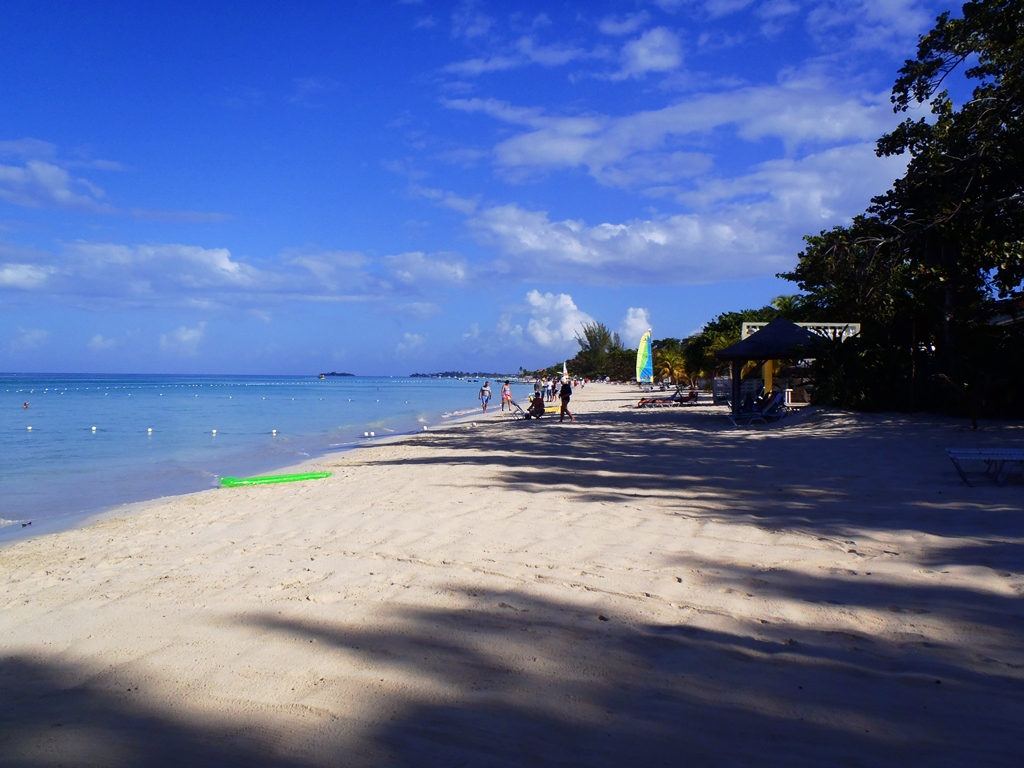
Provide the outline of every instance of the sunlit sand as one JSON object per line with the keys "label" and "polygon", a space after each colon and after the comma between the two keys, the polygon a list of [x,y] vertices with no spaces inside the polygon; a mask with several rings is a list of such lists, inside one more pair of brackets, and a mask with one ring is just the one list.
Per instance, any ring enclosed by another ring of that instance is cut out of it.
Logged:
{"label": "sunlit sand", "polygon": [[1024,755],[1020,731],[1024,716],[1024,482],[963,484],[943,452],[946,446],[1021,442],[1024,427],[987,423],[974,433],[962,422],[941,417],[810,413],[768,428],[734,430],[720,410],[706,407],[637,411],[635,388],[590,385],[572,399],[577,422],[514,422],[501,414],[310,462],[301,471],[332,471],[332,478],[300,484],[224,489],[158,501],[83,528],[0,549],[0,765],[80,765],[1012,765]]}

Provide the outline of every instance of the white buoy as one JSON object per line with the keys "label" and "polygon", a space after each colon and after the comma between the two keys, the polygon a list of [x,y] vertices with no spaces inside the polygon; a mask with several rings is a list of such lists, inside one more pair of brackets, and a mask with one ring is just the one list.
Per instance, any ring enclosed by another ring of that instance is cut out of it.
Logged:
{"label": "white buoy", "polygon": [[215,435],[217,434],[217,430],[215,429],[213,429],[212,432],[213,435]]}
{"label": "white buoy", "polygon": [[[364,437],[369,437],[369,432],[364,432]],[[28,428],[31,429],[31,428],[32,427]]]}
{"label": "white buoy", "polygon": [[96,426],[92,426],[91,429],[92,432],[96,432],[97,431],[97,427]]}
{"label": "white buoy", "polygon": [[152,433],[153,431],[153,429],[152,428],[148,428],[147,431],[147,433]]}
{"label": "white buoy", "polygon": [[423,429],[424,431],[428,431],[428,427],[427,426],[423,426]]}
{"label": "white buoy", "polygon": [[28,426],[27,429],[29,431],[30,431],[34,428],[32,426]]}
{"label": "white buoy", "polygon": [[472,427],[476,427],[477,425],[477,423],[476,422],[472,422]]}
{"label": "white buoy", "polygon": [[272,432],[273,435],[275,435],[277,434],[277,430],[275,429],[273,429]]}
{"label": "white buoy", "polygon": [[373,437],[375,436],[375,432],[370,431],[372,432],[369,433],[371,437]]}

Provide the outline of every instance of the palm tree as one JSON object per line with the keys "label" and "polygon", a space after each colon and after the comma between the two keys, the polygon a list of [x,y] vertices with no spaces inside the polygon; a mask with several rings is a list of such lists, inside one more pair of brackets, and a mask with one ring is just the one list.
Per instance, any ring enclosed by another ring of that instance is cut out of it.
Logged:
{"label": "palm tree", "polygon": [[683,357],[680,353],[669,350],[657,352],[655,356],[655,369],[661,379],[667,378],[673,383],[682,383],[687,377],[687,373],[685,361]]}

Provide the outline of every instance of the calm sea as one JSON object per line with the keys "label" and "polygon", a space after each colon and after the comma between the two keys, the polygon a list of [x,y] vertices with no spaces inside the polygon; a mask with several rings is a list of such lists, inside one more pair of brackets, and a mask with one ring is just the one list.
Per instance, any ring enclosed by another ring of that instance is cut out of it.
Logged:
{"label": "calm sea", "polygon": [[[247,476],[290,465],[311,457],[365,443],[364,432],[373,431],[378,437],[418,431],[456,416],[479,411],[476,393],[483,382],[411,378],[333,377],[322,380],[312,377],[0,374],[0,541],[67,528],[92,514],[116,505],[216,487],[222,475]],[[525,397],[526,387],[515,386],[516,399]]]}

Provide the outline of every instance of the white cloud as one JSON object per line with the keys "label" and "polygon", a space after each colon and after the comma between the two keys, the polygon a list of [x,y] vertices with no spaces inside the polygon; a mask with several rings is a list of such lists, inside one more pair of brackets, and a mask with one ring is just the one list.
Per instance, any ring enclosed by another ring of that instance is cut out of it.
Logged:
{"label": "white cloud", "polygon": [[[368,290],[370,283],[364,269],[370,260],[360,252],[319,249],[308,247],[300,249],[287,249],[280,255],[285,265],[299,267],[313,276],[318,284],[331,293],[359,294]],[[310,290],[309,286],[303,287],[305,283],[300,274],[276,276],[272,281],[289,285],[291,290]]]}
{"label": "white cloud", "polygon": [[509,124],[527,126],[528,130],[501,141],[494,148],[495,163],[505,173],[522,175],[562,168],[585,167],[593,178],[604,184],[623,187],[669,183],[705,172],[713,162],[708,143],[716,130],[732,127],[746,142],[758,142],[770,137],[782,141],[791,153],[799,148],[875,139],[895,123],[886,93],[852,93],[833,82],[806,73],[792,74],[776,85],[737,88],[726,92],[696,94],[667,107],[616,117],[598,114],[566,117],[548,116],[541,109],[520,107],[492,99],[455,99],[444,102],[450,108],[472,113],[483,113]]}
{"label": "white cloud", "polygon": [[648,13],[645,11],[640,13],[630,14],[623,17],[609,16],[600,20],[599,25],[599,30],[604,34],[612,36],[619,36],[631,34],[637,31],[647,23],[650,17]]}
{"label": "white cloud", "polygon": [[630,307],[627,311],[626,315],[623,319],[619,331],[620,337],[623,343],[627,348],[635,345],[639,342],[640,338],[651,326],[649,311],[644,308],[634,308]]}
{"label": "white cloud", "polygon": [[407,354],[411,352],[422,345],[426,338],[419,334],[406,332],[396,347],[396,354],[403,355]]}
{"label": "white cloud", "polygon": [[43,286],[47,279],[57,271],[54,267],[28,264],[7,263],[0,266],[0,288],[9,288],[32,289]]}
{"label": "white cloud", "polygon": [[622,68],[612,79],[623,79],[642,76],[650,72],[667,72],[678,68],[682,62],[682,51],[679,39],[672,31],[664,27],[658,27],[647,31],[637,39],[627,42],[621,51]]}
{"label": "white cloud", "polygon": [[494,19],[482,13],[476,12],[473,7],[474,3],[470,2],[465,2],[460,10],[452,14],[452,37],[471,39],[481,37],[487,34],[494,25]]}
{"label": "white cloud", "polygon": [[161,294],[209,289],[243,290],[256,287],[262,276],[259,270],[247,264],[233,259],[229,250],[224,248],[205,248],[180,244],[126,246],[116,244],[77,242],[68,247],[66,254],[76,277],[91,283],[93,289],[122,292],[127,284],[133,294]]}
{"label": "white cloud", "polygon": [[49,332],[42,329],[37,329],[18,327],[18,336],[10,342],[10,349],[13,351],[28,351],[42,347],[49,341]]}
{"label": "white cloud", "polygon": [[57,148],[54,144],[33,138],[25,138],[17,140],[0,141],[0,157],[37,158],[55,156]]}
{"label": "white cloud", "polygon": [[154,210],[137,208],[123,209],[104,202],[105,194],[104,190],[86,178],[73,176],[67,168],[85,168],[104,171],[122,171],[125,167],[118,162],[100,159],[59,162],[53,158],[57,153],[55,145],[35,139],[27,138],[14,141],[0,141],[0,157],[13,157],[26,160],[23,166],[0,164],[0,200],[26,208],[53,208],[111,215],[120,214],[142,219],[192,223],[223,221],[232,218],[224,214],[194,211]]}
{"label": "white cloud", "polygon": [[692,212],[654,218],[592,224],[579,220],[552,221],[545,210],[528,210],[514,204],[486,207],[467,219],[467,225],[482,242],[494,246],[516,264],[518,273],[531,274],[536,265],[558,270],[560,279],[596,284],[676,282],[686,284],[769,276],[792,267],[802,236],[844,221],[865,207],[871,196],[886,188],[901,172],[904,161],[899,158],[877,159],[869,143],[831,149],[805,158],[773,160],[754,166],[749,174],[730,179],[710,179],[699,182],[695,191],[677,193],[679,201],[688,205]]}
{"label": "white cloud", "polygon": [[196,327],[190,328],[183,325],[171,332],[160,336],[160,346],[164,351],[185,356],[193,356],[197,354],[199,345],[205,334],[206,322],[202,321]]}
{"label": "white cloud", "polygon": [[908,53],[919,35],[933,24],[935,14],[926,9],[919,0],[834,0],[819,4],[807,17],[807,28],[823,47],[839,44],[859,49],[881,49],[898,53]]}
{"label": "white cloud", "polygon": [[104,213],[114,212],[112,207],[98,200],[105,195],[102,190],[86,180],[72,177],[64,168],[42,160],[34,159],[28,161],[23,167],[0,165],[0,199],[19,206],[33,208],[54,207]]}
{"label": "white cloud", "polygon": [[520,337],[546,349],[567,351],[575,342],[577,335],[581,334],[583,325],[594,321],[592,317],[578,308],[569,294],[541,293],[535,289],[526,293],[525,302],[529,317],[524,330],[520,325],[512,325],[508,316],[504,316],[499,326],[499,332],[516,337]]}
{"label": "white cloud", "polygon": [[395,277],[403,283],[411,285],[420,285],[428,283],[459,285],[467,282],[468,268],[464,259],[454,254],[436,254],[428,255],[421,252],[409,252],[401,254],[385,257],[384,262]]}
{"label": "white cloud", "polygon": [[562,66],[572,61],[593,55],[581,48],[559,45],[538,45],[533,38],[527,36],[519,39],[512,47],[490,56],[478,57],[449,64],[444,67],[442,71],[466,77],[476,76],[487,73],[512,69],[533,64],[549,67]]}
{"label": "white cloud", "polygon": [[89,350],[90,349],[97,352],[107,351],[113,349],[120,344],[118,341],[114,339],[105,338],[102,334],[97,334],[92,337],[88,343]]}

